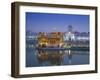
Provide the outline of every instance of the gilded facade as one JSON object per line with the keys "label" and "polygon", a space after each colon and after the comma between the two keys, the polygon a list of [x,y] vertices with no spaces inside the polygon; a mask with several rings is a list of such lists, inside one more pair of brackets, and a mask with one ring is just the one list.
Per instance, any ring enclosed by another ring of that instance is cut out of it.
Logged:
{"label": "gilded facade", "polygon": [[63,33],[61,32],[54,32],[48,33],[40,32],[38,36],[38,45],[41,47],[61,47],[63,44]]}

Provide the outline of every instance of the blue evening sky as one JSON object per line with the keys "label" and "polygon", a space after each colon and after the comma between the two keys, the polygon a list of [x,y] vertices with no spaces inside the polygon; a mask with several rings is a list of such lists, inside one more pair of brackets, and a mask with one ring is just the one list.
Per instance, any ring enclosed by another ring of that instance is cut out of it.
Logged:
{"label": "blue evening sky", "polygon": [[58,31],[65,32],[67,31],[68,25],[72,25],[74,31],[83,32],[89,32],[89,15],[81,15],[67,14],[58,14],[44,13],[40,13],[26,12],[26,31],[39,32],[52,32],[54,30]]}

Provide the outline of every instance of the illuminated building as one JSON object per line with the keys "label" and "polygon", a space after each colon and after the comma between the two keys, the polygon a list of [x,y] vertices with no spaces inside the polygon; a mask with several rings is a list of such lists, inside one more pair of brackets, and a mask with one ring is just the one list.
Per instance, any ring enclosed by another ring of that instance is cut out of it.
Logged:
{"label": "illuminated building", "polygon": [[83,41],[89,41],[89,33],[83,32],[81,33],[74,33],[75,35],[76,40]]}
{"label": "illuminated building", "polygon": [[63,36],[64,40],[65,41],[89,41],[89,31],[88,33],[84,32],[77,32],[73,31],[73,27],[69,25],[68,28],[68,29],[64,34],[64,38]]}
{"label": "illuminated building", "polygon": [[75,40],[75,36],[73,30],[73,28],[70,24],[68,27],[68,31],[64,33],[64,41],[70,41]]}
{"label": "illuminated building", "polygon": [[37,40],[37,33],[31,31],[27,31],[26,34],[26,39],[29,40]]}
{"label": "illuminated building", "polygon": [[39,32],[38,37],[38,42],[39,46],[44,47],[46,47],[48,44],[48,39],[47,35],[43,32]]}
{"label": "illuminated building", "polygon": [[63,33],[59,32],[54,32],[48,33],[40,32],[38,36],[38,42],[39,46],[44,47],[61,47],[63,44]]}

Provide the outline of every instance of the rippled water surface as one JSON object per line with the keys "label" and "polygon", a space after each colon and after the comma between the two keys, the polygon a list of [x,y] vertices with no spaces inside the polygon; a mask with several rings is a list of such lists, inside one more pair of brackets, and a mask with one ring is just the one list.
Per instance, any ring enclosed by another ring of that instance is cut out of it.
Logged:
{"label": "rippled water surface", "polygon": [[75,50],[71,51],[73,50],[38,50],[32,47],[32,45],[28,45],[28,47],[26,47],[26,67],[32,67],[47,66],[56,66],[60,65],[58,66],[63,65],[76,65],[85,64],[89,64],[89,51],[87,50],[77,50],[79,51]]}

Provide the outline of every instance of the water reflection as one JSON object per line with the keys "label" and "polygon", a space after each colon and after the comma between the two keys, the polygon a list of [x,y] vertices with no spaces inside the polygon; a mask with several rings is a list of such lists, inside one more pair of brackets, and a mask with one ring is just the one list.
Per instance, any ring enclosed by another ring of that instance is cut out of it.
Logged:
{"label": "water reflection", "polygon": [[72,62],[72,55],[71,50],[68,50],[68,54],[67,52],[68,56],[68,61],[70,65]]}
{"label": "water reflection", "polygon": [[41,64],[47,61],[48,62],[52,65],[61,65],[63,62],[63,58],[66,54],[66,57],[68,57],[68,64],[71,64],[72,62],[72,52],[71,54],[72,51],[71,50],[59,51],[52,51],[41,50],[37,52],[39,53],[38,54],[37,57],[40,64]]}
{"label": "water reflection", "polygon": [[85,64],[89,64],[89,51],[85,50],[81,51],[83,50],[76,51],[78,50],[39,50],[32,47],[28,47],[27,49],[26,47],[26,67],[30,67],[41,66],[51,66],[55,65],[53,66],[57,65],[55,66],[60,65],[74,65]]}
{"label": "water reflection", "polygon": [[37,56],[38,60],[41,64],[45,62],[48,62],[52,65],[61,65],[62,64],[63,56],[63,52],[61,51],[50,51],[40,50],[39,52],[38,50],[38,55]]}

